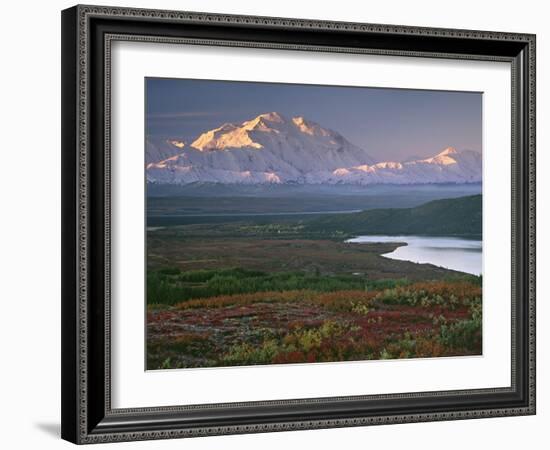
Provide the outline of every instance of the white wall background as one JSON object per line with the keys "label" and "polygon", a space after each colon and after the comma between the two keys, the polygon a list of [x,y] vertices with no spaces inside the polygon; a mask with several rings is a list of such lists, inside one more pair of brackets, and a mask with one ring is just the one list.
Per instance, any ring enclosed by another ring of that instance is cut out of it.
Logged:
{"label": "white wall background", "polygon": [[[3,163],[0,189],[2,217],[0,235],[1,298],[0,309],[0,443],[3,448],[67,448],[71,445],[59,439],[60,366],[60,10],[73,5],[71,1],[53,0],[48,2],[32,1],[4,4],[2,9],[0,91],[0,159]],[[282,0],[267,2],[248,0],[157,0],[102,1],[101,4],[230,13],[492,30],[536,33],[538,37],[538,159],[538,275],[541,282],[550,269],[544,250],[550,250],[549,239],[542,231],[550,226],[548,201],[544,198],[550,187],[543,168],[550,166],[548,130],[545,125],[550,121],[550,89],[545,81],[550,78],[550,31],[547,25],[548,12],[543,1],[495,1],[463,0],[459,2],[391,0],[380,2],[360,2],[352,0],[333,2]],[[499,448],[543,448],[542,440],[548,440],[545,428],[550,420],[550,391],[546,382],[548,374],[550,326],[544,327],[550,309],[546,302],[550,290],[540,282],[538,293],[538,416],[450,422],[203,438],[198,439],[117,444],[117,448],[156,449],[172,448],[207,449],[219,448],[238,449],[315,447],[319,448],[352,447],[430,449]]]}

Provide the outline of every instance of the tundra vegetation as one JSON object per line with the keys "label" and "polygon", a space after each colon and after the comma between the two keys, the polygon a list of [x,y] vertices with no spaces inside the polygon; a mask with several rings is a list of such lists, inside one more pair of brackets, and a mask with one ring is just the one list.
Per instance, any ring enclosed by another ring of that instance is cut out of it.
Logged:
{"label": "tundra vegetation", "polygon": [[479,354],[481,350],[481,280],[476,277],[424,282],[410,282],[406,279],[373,281],[343,277],[307,276],[297,273],[265,274],[261,272],[236,269],[180,272],[168,270],[156,272],[155,291],[163,295],[172,289],[174,294],[164,297],[170,300],[170,304],[148,304],[148,369],[291,363],[449,356]]}
{"label": "tundra vegetation", "polygon": [[247,217],[228,221],[193,219],[178,225],[151,227],[147,234],[147,369],[181,368],[436,357],[482,354],[482,278],[430,265],[381,257],[404,243],[353,244],[345,242],[346,238],[360,231],[377,231],[385,224],[396,232],[402,232],[404,226],[411,228],[471,235],[481,231],[481,197],[471,196],[453,200],[435,201],[418,207],[406,209],[375,210],[352,214],[338,214],[322,217]]}

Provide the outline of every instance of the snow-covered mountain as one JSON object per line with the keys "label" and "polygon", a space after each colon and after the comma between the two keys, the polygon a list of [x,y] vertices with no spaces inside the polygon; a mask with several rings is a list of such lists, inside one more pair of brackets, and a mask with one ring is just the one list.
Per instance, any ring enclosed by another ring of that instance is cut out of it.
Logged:
{"label": "snow-covered mountain", "polygon": [[450,146],[433,157],[419,160],[404,162],[381,162],[371,165],[363,165],[345,168],[340,168],[332,172],[314,173],[308,174],[306,182],[311,182],[333,184],[339,183],[354,184],[427,184],[450,183],[476,183],[481,182],[482,170],[482,162],[481,155],[475,151],[465,150],[460,152]]}
{"label": "snow-covered mountain", "polygon": [[242,184],[281,183],[314,184],[413,184],[436,183],[468,183],[481,181],[481,155],[473,151],[458,151],[453,148],[448,148],[432,158],[401,162],[377,162],[364,150],[347,141],[342,135],[301,117],[288,119],[276,112],[270,112],[239,124],[228,123],[204,133],[188,146],[178,140],[167,140],[153,143],[147,140],[147,181],[162,184],[187,184],[195,182]]}
{"label": "snow-covered mountain", "polygon": [[173,138],[169,139],[161,139],[148,137],[145,143],[146,149],[145,153],[146,157],[145,160],[147,165],[152,163],[156,163],[165,160],[182,152],[182,149],[186,147],[185,140]]}

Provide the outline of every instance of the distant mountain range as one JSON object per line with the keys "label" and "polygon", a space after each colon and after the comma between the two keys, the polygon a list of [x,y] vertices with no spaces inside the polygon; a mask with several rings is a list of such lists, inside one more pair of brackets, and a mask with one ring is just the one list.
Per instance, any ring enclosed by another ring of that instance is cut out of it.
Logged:
{"label": "distant mountain range", "polygon": [[146,166],[148,183],[184,185],[196,182],[234,184],[307,184],[322,185],[348,184],[357,185],[387,184],[480,183],[482,175],[482,162],[480,153],[469,150],[458,151],[450,146],[431,158],[395,162],[391,161],[377,162],[364,150],[351,143],[340,134],[302,117],[287,118],[276,112],[263,114],[240,124],[227,123],[202,134],[189,145],[179,139],[155,141],[148,139],[146,143]]}

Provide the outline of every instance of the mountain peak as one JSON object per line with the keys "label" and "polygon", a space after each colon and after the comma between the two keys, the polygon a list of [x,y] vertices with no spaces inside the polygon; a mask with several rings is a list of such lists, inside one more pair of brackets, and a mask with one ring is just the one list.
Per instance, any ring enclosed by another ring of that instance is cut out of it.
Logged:
{"label": "mountain peak", "polygon": [[447,156],[456,154],[459,152],[453,147],[448,147],[445,149],[437,155],[435,156]]}
{"label": "mountain peak", "polygon": [[257,116],[253,119],[245,121],[240,126],[242,130],[247,131],[257,130],[266,131],[271,131],[278,128],[278,127],[283,126],[287,123],[287,119],[279,113],[275,112],[267,112]]}
{"label": "mountain peak", "polygon": [[318,124],[314,122],[307,120],[302,116],[297,116],[292,118],[292,122],[300,132],[307,134],[311,136],[334,137],[338,135],[331,130],[323,128]]}
{"label": "mountain peak", "polygon": [[273,111],[274,112],[269,112],[261,114],[255,118],[258,119],[263,119],[270,122],[275,122],[279,123],[286,122],[286,119],[280,113]]}
{"label": "mountain peak", "polygon": [[225,123],[219,127],[201,134],[191,145],[194,148],[201,151],[212,150],[222,150],[228,147],[239,148],[247,147],[252,148],[261,148],[262,146],[252,140],[246,131],[249,128],[241,127],[231,123]]}
{"label": "mountain peak", "polygon": [[457,163],[457,159],[459,152],[453,147],[448,147],[433,157],[422,160],[422,162],[425,162],[440,165],[453,165]]}
{"label": "mountain peak", "polygon": [[297,116],[292,118],[292,122],[297,126],[299,127],[302,126],[309,126],[314,125],[319,126],[319,125],[313,122],[307,120],[302,116]]}
{"label": "mountain peak", "polygon": [[176,139],[170,139],[172,140],[168,140],[168,143],[175,147],[179,148],[177,149],[182,149],[184,148],[186,144],[185,141],[180,140]]}

